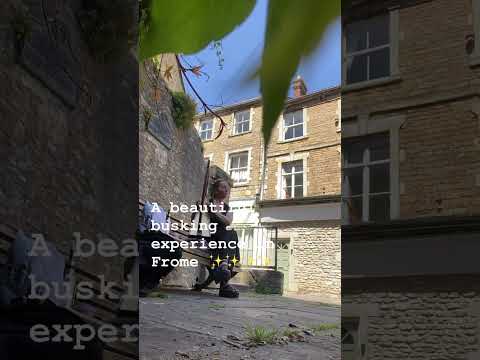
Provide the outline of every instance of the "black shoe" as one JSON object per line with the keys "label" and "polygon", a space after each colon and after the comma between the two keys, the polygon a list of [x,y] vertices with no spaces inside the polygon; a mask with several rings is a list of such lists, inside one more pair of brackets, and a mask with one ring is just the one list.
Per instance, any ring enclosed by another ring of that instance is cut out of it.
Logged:
{"label": "black shoe", "polygon": [[202,288],[201,284],[195,284],[193,288],[190,290],[200,292],[203,290],[203,286]]}
{"label": "black shoe", "polygon": [[219,295],[220,297],[231,298],[238,298],[239,296],[239,291],[232,286],[228,284],[220,288]]}

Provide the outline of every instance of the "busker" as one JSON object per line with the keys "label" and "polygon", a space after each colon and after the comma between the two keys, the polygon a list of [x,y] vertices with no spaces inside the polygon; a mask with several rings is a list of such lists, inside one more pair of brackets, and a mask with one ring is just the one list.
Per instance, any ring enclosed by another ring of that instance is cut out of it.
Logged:
{"label": "busker", "polygon": [[[229,260],[235,258],[239,261],[239,251],[238,246],[234,248],[229,247],[223,248],[210,249],[210,253],[212,261],[211,268],[209,271],[210,274],[206,281],[201,284],[196,284],[193,290],[200,291],[205,288],[213,281],[220,284],[219,296],[230,298],[237,298],[239,294],[238,290],[228,283],[232,276],[233,263]],[[217,242],[224,241],[228,243],[232,241],[238,244],[238,240],[236,232],[226,228],[232,223],[233,215],[229,210],[229,205],[225,202],[228,198],[230,187],[226,180],[221,179],[214,181],[213,188],[213,197],[209,202],[215,205],[216,209],[223,209],[223,211],[209,212],[210,222],[217,223],[217,231],[211,235],[211,240]]]}

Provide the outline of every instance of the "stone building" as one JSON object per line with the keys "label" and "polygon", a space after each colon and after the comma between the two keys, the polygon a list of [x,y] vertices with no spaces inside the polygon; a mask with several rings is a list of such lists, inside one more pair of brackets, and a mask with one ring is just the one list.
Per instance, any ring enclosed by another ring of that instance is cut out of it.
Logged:
{"label": "stone building", "polygon": [[342,293],[343,339],[342,350],[344,359],[476,359],[480,357],[478,305],[480,301],[478,247],[480,204],[480,164],[479,77],[480,2],[476,0],[393,1],[347,1],[343,5],[342,161]]}
{"label": "stone building", "polygon": [[[219,112],[226,125],[219,137],[221,121],[207,114],[198,116],[197,128],[203,143],[205,158],[229,173],[234,182],[229,203],[233,211],[235,228],[243,244],[242,254],[242,268],[270,267],[275,263],[275,252],[265,250],[265,236],[270,240],[277,238],[277,268],[284,273],[284,292],[303,293],[319,293],[338,301],[340,292],[340,110],[339,88],[334,88],[308,93],[304,81],[298,77],[293,84],[294,96],[286,101],[284,110],[275,127],[265,154],[262,132],[262,103],[260,97],[222,108]],[[266,168],[262,165],[266,157]],[[262,177],[264,177],[264,185],[262,191]]]}

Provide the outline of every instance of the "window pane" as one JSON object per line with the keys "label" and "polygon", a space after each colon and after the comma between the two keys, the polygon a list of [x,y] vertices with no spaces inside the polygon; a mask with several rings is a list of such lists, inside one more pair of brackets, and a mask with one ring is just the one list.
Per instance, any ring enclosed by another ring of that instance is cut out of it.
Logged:
{"label": "window pane", "polygon": [[237,134],[242,132],[242,124],[236,124],[235,129],[235,133]]}
{"label": "window pane", "polygon": [[232,170],[231,169],[230,174],[232,178],[235,183],[241,182],[245,182],[248,180],[247,177],[247,170]]}
{"label": "window pane", "polygon": [[296,186],[300,185],[303,185],[303,174],[295,174],[294,176],[295,184]]}
{"label": "window pane", "polygon": [[205,121],[201,123],[201,129],[204,130],[211,129],[212,127],[212,121]]}
{"label": "window pane", "polygon": [[374,135],[370,138],[368,146],[370,150],[370,160],[375,161],[389,159],[390,156],[389,151],[389,133],[383,133],[381,134]]}
{"label": "window pane", "polygon": [[284,126],[290,126],[294,124],[294,117],[293,113],[289,112],[291,113],[285,113],[284,116]]}
{"label": "window pane", "polygon": [[385,221],[390,219],[390,195],[372,195],[370,197],[369,220],[374,222],[378,222]]}
{"label": "window pane", "polygon": [[303,122],[303,110],[298,110],[294,112],[293,113],[293,123],[296,124],[302,124]]}
{"label": "window pane", "polygon": [[382,164],[370,166],[370,193],[390,192],[390,190],[389,163],[385,163],[387,164]]}
{"label": "window pane", "polygon": [[291,139],[295,137],[294,134],[294,129],[293,127],[290,127],[286,130],[285,135],[285,140]]}
{"label": "window pane", "polygon": [[284,176],[284,185],[288,187],[292,186],[292,176]]}
{"label": "window pane", "polygon": [[239,155],[239,159],[240,167],[247,167],[248,165],[248,154],[244,154],[240,156]]}
{"label": "window pane", "polygon": [[363,167],[356,167],[358,168],[344,169],[344,176],[346,184],[345,184],[348,190],[347,196],[357,195],[362,194],[363,190]]}
{"label": "window pane", "polygon": [[296,111],[284,113],[283,118],[284,116],[284,126],[291,126],[291,125],[303,123],[303,110],[298,110]]}
{"label": "window pane", "polygon": [[250,110],[244,110],[246,111],[235,112],[234,116],[237,122],[238,121],[244,121],[249,119],[250,117]]}
{"label": "window pane", "polygon": [[366,25],[365,21],[357,21],[359,22],[352,23],[347,25],[345,31],[346,29],[346,45],[348,53],[359,51],[365,49],[367,45],[367,36]]}
{"label": "window pane", "polygon": [[282,165],[282,169],[284,174],[288,174],[292,172],[293,164],[292,162],[287,162],[289,163],[283,163]]}
{"label": "window pane", "polygon": [[292,197],[292,187],[285,187],[284,192],[284,198],[286,198],[287,199]]}
{"label": "window pane", "polygon": [[299,125],[293,126],[294,132],[293,138],[302,137],[303,135],[303,124]]}
{"label": "window pane", "polygon": [[367,60],[368,54],[359,55],[349,58],[347,62],[347,83],[354,83],[368,80],[367,79]]}
{"label": "window pane", "polygon": [[296,198],[303,197],[303,186],[295,186],[294,197]]}
{"label": "window pane", "polygon": [[303,172],[303,161],[301,160],[299,161],[297,161],[293,162],[295,172]]}
{"label": "window pane", "polygon": [[348,223],[353,224],[357,223],[362,221],[362,206],[363,202],[361,197],[356,197],[354,198],[344,198],[346,210],[347,212]]}
{"label": "window pane", "polygon": [[370,61],[370,79],[374,79],[389,76],[390,72],[390,48],[389,47],[369,53]]}
{"label": "window pane", "polygon": [[388,13],[384,15],[375,17],[369,20],[369,46],[370,48],[388,44],[389,42],[389,18]]}
{"label": "window pane", "polygon": [[236,156],[231,156],[230,161],[230,167],[231,169],[235,169],[239,167],[239,158]]}
{"label": "window pane", "polygon": [[355,164],[363,162],[363,155],[365,148],[365,142],[358,138],[357,139],[345,140],[342,141],[342,151],[344,154],[344,158],[347,164]]}

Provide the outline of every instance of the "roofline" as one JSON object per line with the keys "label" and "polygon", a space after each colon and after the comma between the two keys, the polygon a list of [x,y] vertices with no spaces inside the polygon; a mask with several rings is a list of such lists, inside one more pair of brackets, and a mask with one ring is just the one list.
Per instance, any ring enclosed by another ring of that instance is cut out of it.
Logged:
{"label": "roofline", "polygon": [[[319,104],[331,101],[337,98],[340,98],[341,92],[341,86],[335,86],[310,93],[300,97],[294,98],[290,98],[285,102],[284,109],[288,109],[288,108],[308,102],[315,102],[315,104]],[[262,105],[262,99],[259,95],[259,97],[254,98],[235,103],[221,108],[215,109],[215,112],[220,115],[223,115],[249,107]],[[198,113],[195,118],[201,119],[207,117],[211,117],[211,114]]]}

